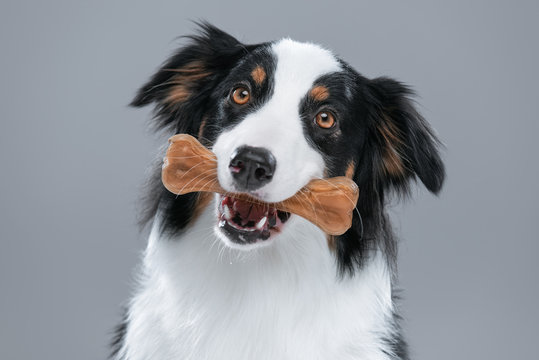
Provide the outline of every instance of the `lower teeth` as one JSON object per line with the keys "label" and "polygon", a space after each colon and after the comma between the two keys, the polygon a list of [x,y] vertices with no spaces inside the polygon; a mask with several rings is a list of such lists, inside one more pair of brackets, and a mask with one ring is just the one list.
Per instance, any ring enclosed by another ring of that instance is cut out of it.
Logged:
{"label": "lower teeth", "polygon": [[268,232],[277,224],[278,212],[275,208],[267,208],[264,216],[256,223],[252,220],[247,221],[242,219],[239,215],[236,201],[222,200],[221,205],[221,215],[219,223],[219,227],[224,227],[226,223],[227,223],[234,228],[241,231],[251,232],[255,231]]}

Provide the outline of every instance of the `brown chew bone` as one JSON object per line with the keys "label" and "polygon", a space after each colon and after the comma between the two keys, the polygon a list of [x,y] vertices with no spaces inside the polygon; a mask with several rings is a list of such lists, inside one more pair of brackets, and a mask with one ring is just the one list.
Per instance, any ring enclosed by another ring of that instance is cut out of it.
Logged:
{"label": "brown chew bone", "polygon": [[[315,224],[329,235],[341,235],[349,229],[352,223],[352,213],[355,208],[359,195],[359,191],[355,182],[348,178],[342,176],[326,179],[316,179],[311,181],[295,195],[281,202],[268,204],[277,209],[299,215]],[[184,134],[178,134],[169,139],[170,145],[167,151],[162,170],[162,180],[165,187],[171,192],[179,195],[194,192],[213,192],[230,195],[240,199],[257,203],[261,203],[261,201],[249,195],[238,193],[231,194],[223,189],[219,184],[217,177],[217,159],[215,154],[201,144],[194,137]]]}

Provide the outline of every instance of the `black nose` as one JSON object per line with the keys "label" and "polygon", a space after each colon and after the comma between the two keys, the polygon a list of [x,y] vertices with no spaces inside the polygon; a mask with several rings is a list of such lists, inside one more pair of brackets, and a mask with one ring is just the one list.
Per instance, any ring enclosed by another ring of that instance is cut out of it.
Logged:
{"label": "black nose", "polygon": [[272,180],[276,165],[276,161],[273,155],[267,149],[247,146],[243,146],[236,149],[232,155],[229,167],[231,174],[235,181],[238,190],[256,190]]}

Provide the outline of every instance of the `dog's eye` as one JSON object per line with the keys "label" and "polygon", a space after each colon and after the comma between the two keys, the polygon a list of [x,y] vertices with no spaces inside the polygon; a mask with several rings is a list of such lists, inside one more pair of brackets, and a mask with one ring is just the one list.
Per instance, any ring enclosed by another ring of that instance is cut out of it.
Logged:
{"label": "dog's eye", "polygon": [[240,86],[240,87],[235,88],[231,95],[232,100],[237,104],[241,105],[245,104],[249,101],[250,97],[250,93],[248,89]]}
{"label": "dog's eye", "polygon": [[329,129],[333,127],[335,124],[335,120],[334,116],[330,112],[322,111],[317,114],[315,118],[315,121],[318,126],[325,129]]}

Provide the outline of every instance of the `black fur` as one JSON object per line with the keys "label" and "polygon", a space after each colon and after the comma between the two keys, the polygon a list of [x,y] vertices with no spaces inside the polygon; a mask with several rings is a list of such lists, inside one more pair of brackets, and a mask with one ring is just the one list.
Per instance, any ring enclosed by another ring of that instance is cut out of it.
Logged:
{"label": "black fur", "polygon": [[[361,266],[367,251],[374,247],[383,247],[390,263],[395,263],[396,243],[383,207],[390,193],[405,196],[409,191],[411,181],[417,178],[432,192],[437,193],[441,188],[445,174],[444,167],[438,153],[439,142],[427,123],[416,110],[411,99],[413,92],[400,82],[388,78],[366,79],[341,60],[344,71],[323,76],[315,83],[330,89],[330,97],[322,102],[314,101],[307,96],[300,107],[306,133],[313,144],[325,158],[329,176],[343,175],[351,160],[357,167],[353,178],[360,188],[360,195],[352,227],[344,234],[337,237],[335,245],[341,274],[353,274],[355,269]],[[271,79],[276,64],[267,48],[272,44],[244,45],[226,33],[205,23],[198,35],[188,37],[191,42],[173,55],[139,91],[132,103],[134,107],[155,103],[155,127],[168,129],[170,133],[187,133],[195,136],[199,135],[201,125],[205,122],[201,141],[210,147],[217,136],[224,128],[232,126],[269,99],[273,91]],[[177,196],[166,191],[160,182],[160,173],[157,169],[151,184],[147,211],[142,222],[151,220],[159,207],[164,215],[162,231],[179,232],[189,223],[198,194]],[[238,108],[221,101],[235,84],[248,82],[248,73],[255,64],[261,64],[266,71],[268,80],[259,86],[251,82],[247,83],[257,101],[250,106]],[[174,76],[182,73],[182,68],[194,62],[201,65],[208,74],[190,85],[191,96],[184,101],[171,104],[166,101],[174,85]],[[338,119],[338,127],[328,130],[313,126],[313,118],[321,108],[329,109]],[[398,163],[402,165],[402,173],[392,174],[387,172],[384,156],[393,149]],[[400,141],[390,151],[382,129],[390,129]]]}
{"label": "black fur", "polygon": [[[300,107],[306,137],[325,158],[328,176],[344,175],[350,163],[354,164],[353,180],[359,185],[360,194],[351,228],[344,234],[335,238],[335,254],[338,260],[340,276],[351,275],[361,267],[370,249],[382,248],[390,265],[394,266],[397,251],[396,240],[384,208],[386,201],[390,195],[405,196],[409,193],[412,182],[418,178],[432,193],[439,193],[444,180],[445,170],[438,152],[440,144],[432,130],[415,108],[412,100],[413,92],[400,82],[387,78],[367,79],[341,60],[343,71],[323,76],[315,82],[329,89],[330,97],[322,101],[313,100],[307,94]],[[191,42],[173,55],[139,91],[131,105],[139,107],[155,103],[155,127],[171,133],[187,133],[199,138],[209,148],[222,130],[235,124],[264,104],[272,95],[272,77],[275,70],[275,62],[269,50],[270,43],[245,46],[226,33],[204,22],[199,34],[188,38]],[[160,164],[157,165],[150,185],[146,212],[142,219],[143,223],[150,221],[159,210],[162,215],[161,231],[174,233],[181,232],[190,221],[197,202],[198,193],[179,196],[174,195],[165,190],[160,179]],[[248,106],[239,108],[224,101],[237,83],[249,87],[257,100]],[[314,125],[313,120],[320,108],[333,113],[337,119],[337,126],[331,129],[322,129]],[[387,340],[398,359],[408,359],[406,345],[398,332],[394,338]],[[254,65],[262,65],[268,78],[260,86],[247,76]],[[170,96],[179,80],[188,96],[179,95],[180,101],[170,101]],[[123,331],[120,327],[116,344],[120,344]],[[189,82],[189,76],[196,76],[196,81]]]}
{"label": "black fur", "polygon": [[[204,117],[212,115],[215,110],[215,106],[212,97],[216,88],[243,56],[260,46],[254,45],[245,46],[231,36],[207,23],[201,23],[199,35],[188,36],[190,43],[171,56],[139,91],[130,106],[139,107],[155,103],[153,127],[158,130],[163,129],[171,134],[184,133],[197,136]],[[153,219],[159,209],[164,216],[161,227],[164,232],[176,233],[182,231],[191,219],[195,207],[198,194],[189,194],[177,196],[166,190],[162,184],[160,176],[161,162],[154,166],[153,175],[147,185],[148,191],[145,197],[145,206],[140,222],[142,226]],[[174,85],[174,76],[180,74],[182,68],[193,62],[200,63],[208,75],[192,83],[190,89],[191,95],[187,101],[174,104],[167,104],[166,99]],[[217,134],[213,125],[209,123],[207,129],[204,133],[203,143],[211,144]]]}
{"label": "black fur", "polygon": [[[389,195],[406,196],[410,189],[410,181],[418,177],[431,192],[438,193],[441,188],[445,174],[444,167],[438,153],[439,142],[426,122],[413,106],[410,97],[413,93],[405,86],[397,81],[385,78],[369,80],[355,73],[355,96],[349,109],[352,118],[344,132],[348,137],[338,146],[342,151],[338,152],[341,159],[347,159],[342,154],[350,144],[354,144],[356,152],[352,156],[357,165],[353,179],[359,185],[360,193],[357,208],[360,212],[354,214],[353,226],[344,234],[338,237],[336,244],[341,272],[353,274],[355,266],[360,267],[367,251],[374,247],[382,247],[392,266],[396,260],[397,246],[384,206]],[[403,165],[403,173],[397,176],[386,172],[383,165],[384,141],[379,128],[382,122],[390,122],[402,140],[398,156]],[[354,73],[348,66],[348,71]]]}
{"label": "black fur", "polygon": [[109,358],[117,359],[117,355],[118,356],[125,339],[127,329],[128,321],[126,312],[124,312],[123,318],[120,324],[116,326],[110,345],[111,351]]}

